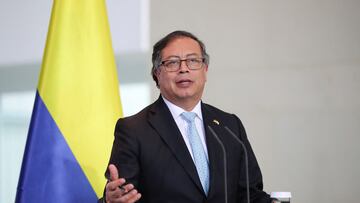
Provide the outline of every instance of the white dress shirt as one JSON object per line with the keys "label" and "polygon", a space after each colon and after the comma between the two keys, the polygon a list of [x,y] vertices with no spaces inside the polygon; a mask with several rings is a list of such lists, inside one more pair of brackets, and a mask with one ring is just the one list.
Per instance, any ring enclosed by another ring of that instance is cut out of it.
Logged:
{"label": "white dress shirt", "polygon": [[[194,159],[189,141],[189,140],[186,134],[187,132],[188,124],[181,115],[183,112],[187,112],[185,110],[177,106],[166,99],[166,98],[162,97],[169,109],[179,129],[187,147],[193,159],[194,161]],[[194,108],[191,112],[193,112],[196,114],[195,121],[196,128],[200,137],[203,147],[207,158],[208,160],[208,154],[205,137],[205,132],[203,122],[201,107],[201,101],[199,101],[199,102]]]}

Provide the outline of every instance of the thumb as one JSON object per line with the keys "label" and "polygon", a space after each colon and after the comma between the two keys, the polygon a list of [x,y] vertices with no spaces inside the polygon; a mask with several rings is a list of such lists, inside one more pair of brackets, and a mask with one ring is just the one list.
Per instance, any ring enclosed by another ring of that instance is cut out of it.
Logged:
{"label": "thumb", "polygon": [[110,173],[110,180],[112,181],[118,179],[119,177],[118,171],[115,165],[111,164],[110,164],[108,168]]}

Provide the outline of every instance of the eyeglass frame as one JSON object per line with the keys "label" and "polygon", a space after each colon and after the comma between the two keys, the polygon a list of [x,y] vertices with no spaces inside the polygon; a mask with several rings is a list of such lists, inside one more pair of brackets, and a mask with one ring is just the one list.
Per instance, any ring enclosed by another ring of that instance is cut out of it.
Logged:
{"label": "eyeglass frame", "polygon": [[[175,72],[179,70],[180,70],[183,61],[184,61],[186,65],[189,70],[197,70],[202,69],[206,61],[206,58],[202,57],[197,57],[199,58],[190,58],[180,59],[182,58],[174,59],[170,59],[161,61],[160,66],[164,66],[165,70],[168,72]],[[168,61],[174,61],[179,62],[179,64],[177,68],[173,70],[170,70],[167,65],[165,65],[166,62],[170,62]],[[195,68],[192,67],[187,64],[191,62],[191,60],[200,60],[201,65],[199,67]]]}

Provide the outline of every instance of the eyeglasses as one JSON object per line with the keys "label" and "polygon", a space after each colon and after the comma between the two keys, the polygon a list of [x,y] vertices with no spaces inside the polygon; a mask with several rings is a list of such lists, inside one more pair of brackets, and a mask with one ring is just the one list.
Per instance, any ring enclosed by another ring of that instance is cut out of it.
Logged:
{"label": "eyeglasses", "polygon": [[202,68],[205,60],[204,58],[190,58],[182,59],[178,58],[180,59],[175,59],[165,60],[161,62],[161,66],[162,64],[164,66],[166,71],[171,72],[175,72],[179,70],[183,61],[185,61],[185,62],[187,66],[190,70],[197,70]]}

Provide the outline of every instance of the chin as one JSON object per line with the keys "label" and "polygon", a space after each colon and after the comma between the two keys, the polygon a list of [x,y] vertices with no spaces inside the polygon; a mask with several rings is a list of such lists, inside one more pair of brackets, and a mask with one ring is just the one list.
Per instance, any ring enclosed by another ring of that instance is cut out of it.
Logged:
{"label": "chin", "polygon": [[194,94],[188,91],[182,91],[184,92],[180,92],[176,95],[180,98],[184,98],[193,97],[194,95]]}

